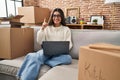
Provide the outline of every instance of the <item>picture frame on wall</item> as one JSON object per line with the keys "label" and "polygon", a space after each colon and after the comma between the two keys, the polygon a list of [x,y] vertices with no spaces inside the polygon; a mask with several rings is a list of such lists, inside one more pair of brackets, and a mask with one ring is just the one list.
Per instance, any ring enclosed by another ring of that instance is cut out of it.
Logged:
{"label": "picture frame on wall", "polygon": [[[65,15],[66,17],[70,16],[69,11],[74,11],[72,12],[76,11],[77,12],[74,16],[78,17],[77,18],[81,17],[79,16],[80,12],[80,8],[78,7],[68,7],[70,8],[65,8]],[[72,14],[72,16],[73,16],[73,15]]]}
{"label": "picture frame on wall", "polygon": [[68,24],[77,24],[78,21],[77,20],[79,17],[80,12],[80,8],[78,7],[68,7],[70,8],[65,8],[65,12],[66,22]]}
{"label": "picture frame on wall", "polygon": [[93,24],[96,19],[98,25],[104,25],[104,16],[102,15],[92,15],[90,18],[90,22]]}

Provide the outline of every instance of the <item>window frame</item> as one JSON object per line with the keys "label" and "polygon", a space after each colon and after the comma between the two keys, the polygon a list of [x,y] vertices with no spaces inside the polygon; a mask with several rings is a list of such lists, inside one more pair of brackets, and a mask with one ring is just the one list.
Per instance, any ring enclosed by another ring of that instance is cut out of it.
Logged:
{"label": "window frame", "polygon": [[[21,2],[21,6],[23,6],[23,0],[10,0],[10,1],[14,1],[14,5],[13,3],[14,7],[14,14],[15,12],[14,16],[18,15],[17,14],[16,5],[17,3],[15,2]],[[4,6],[6,10],[5,9],[6,13],[5,17],[4,16],[0,16],[2,19],[2,17],[7,18],[9,17],[9,16],[8,12],[9,14],[8,10],[9,12],[8,7],[8,1],[6,0],[5,1],[5,6]]]}

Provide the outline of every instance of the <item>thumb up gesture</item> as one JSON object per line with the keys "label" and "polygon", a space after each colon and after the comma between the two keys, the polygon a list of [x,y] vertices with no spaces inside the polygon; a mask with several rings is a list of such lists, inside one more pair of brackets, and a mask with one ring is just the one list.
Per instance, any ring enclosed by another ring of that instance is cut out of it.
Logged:
{"label": "thumb up gesture", "polygon": [[45,18],[43,23],[42,26],[42,30],[44,30],[48,25],[47,21],[46,23],[46,18]]}

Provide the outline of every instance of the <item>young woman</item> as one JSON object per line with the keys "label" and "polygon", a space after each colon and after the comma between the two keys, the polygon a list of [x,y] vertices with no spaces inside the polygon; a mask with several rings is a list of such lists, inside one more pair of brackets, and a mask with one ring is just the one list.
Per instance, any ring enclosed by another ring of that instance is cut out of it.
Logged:
{"label": "young woman", "polygon": [[[44,55],[42,48],[40,51],[39,49],[39,51],[35,53],[31,53],[27,54],[23,63],[20,69],[17,74],[18,77],[22,80],[36,80],[39,73],[39,71],[41,67],[41,65],[46,64],[52,67],[63,64],[70,64],[72,59],[71,60],[71,56],[68,54],[63,54],[56,56],[49,57],[49,56]],[[69,49],[70,48],[71,50],[72,46],[71,37],[71,32],[69,28],[64,25],[66,25],[65,20],[64,14],[62,10],[59,8],[57,8],[53,10],[50,21],[48,24],[45,19],[42,25],[42,28],[38,31],[37,36],[37,42],[40,44],[42,44],[42,41],[69,41],[70,43]]]}

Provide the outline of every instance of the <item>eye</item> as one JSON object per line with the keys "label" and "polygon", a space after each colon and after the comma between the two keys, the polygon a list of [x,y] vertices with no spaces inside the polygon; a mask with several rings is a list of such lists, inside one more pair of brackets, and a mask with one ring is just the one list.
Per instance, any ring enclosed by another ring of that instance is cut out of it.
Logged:
{"label": "eye", "polygon": [[53,15],[53,17],[57,17],[58,18],[62,16],[58,14],[59,15]]}

